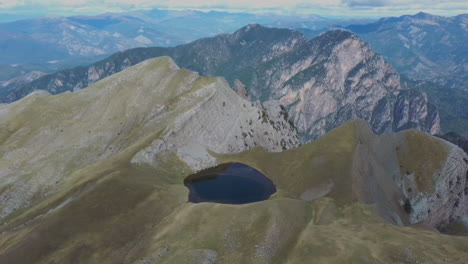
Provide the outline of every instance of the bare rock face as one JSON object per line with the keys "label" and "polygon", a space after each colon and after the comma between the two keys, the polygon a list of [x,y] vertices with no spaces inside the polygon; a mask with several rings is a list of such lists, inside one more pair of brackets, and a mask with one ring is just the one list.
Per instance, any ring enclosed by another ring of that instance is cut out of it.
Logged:
{"label": "bare rock face", "polygon": [[[272,87],[270,98],[279,100],[285,105],[301,134],[307,139],[314,139],[348,120],[357,118],[367,120],[371,125],[373,130],[379,133],[397,131],[407,128],[417,128],[434,134],[440,131],[437,109],[428,103],[427,96],[420,92],[414,91],[408,92],[402,90],[398,73],[366,44],[355,35],[346,31],[337,30],[324,34],[308,43],[309,53],[299,56],[298,51],[280,59],[278,63],[271,62],[260,76],[265,76],[251,84],[252,94],[263,96],[261,89],[267,85]],[[412,109],[405,109],[404,101]]]}
{"label": "bare rock face", "polygon": [[167,56],[143,62],[109,78],[98,82],[88,89],[74,93],[65,93],[55,96],[42,92],[36,92],[17,102],[0,106],[0,220],[20,209],[31,206],[40,198],[48,197],[56,193],[65,182],[84,180],[75,178],[73,171],[89,168],[106,160],[118,159],[119,155],[132,155],[131,162],[136,165],[146,165],[156,167],[161,160],[173,159],[185,162],[188,166],[187,170],[195,170],[212,165],[216,160],[211,153],[233,153],[259,146],[272,151],[280,151],[298,146],[300,142],[295,130],[282,115],[277,115],[238,96],[224,79],[205,77],[180,68]]}
{"label": "bare rock face", "polygon": [[240,80],[236,79],[234,82],[234,86],[232,87],[233,89],[238,95],[247,100],[250,100],[248,93],[247,88]]}
{"label": "bare rock face", "polygon": [[385,219],[393,224],[402,225],[424,224],[443,231],[449,224],[459,221],[468,216],[468,156],[462,149],[451,143],[416,130],[408,130],[393,134],[385,134],[377,137],[365,123],[360,121],[355,123],[358,143],[353,159],[352,171],[353,175],[353,189],[356,198],[362,202],[374,204],[377,212]]}
{"label": "bare rock face", "polygon": [[233,153],[260,146],[270,151],[280,151],[299,146],[300,140],[293,125],[288,123],[287,114],[278,104],[271,103],[264,105],[251,103],[237,95],[229,86],[226,81],[220,79],[217,83],[195,92],[198,98],[203,98],[200,102],[175,120],[174,125],[165,135],[155,141],[148,147],[139,152],[131,162],[138,164],[157,165],[156,161],[159,153],[163,151],[176,151],[180,159],[187,163],[193,170],[199,170],[214,165],[216,161],[208,151],[213,151],[217,153]]}
{"label": "bare rock face", "polygon": [[429,103],[426,94],[413,90],[409,90],[405,91],[401,91],[398,96],[394,106],[394,116],[395,120],[393,129],[397,131],[411,128],[426,131],[431,134],[435,135],[441,132],[439,114],[435,106]]}
{"label": "bare rock face", "polygon": [[405,175],[406,180],[402,182],[401,188],[406,195],[408,200],[405,201],[410,218],[411,223],[417,223],[424,221],[437,229],[442,230],[449,224],[459,220],[464,217],[468,216],[468,156],[463,150],[456,146],[445,141],[441,142],[447,150],[447,157],[442,166],[438,171],[433,172],[432,176],[434,185],[430,191],[418,190],[417,185],[414,179],[415,175],[412,173]]}

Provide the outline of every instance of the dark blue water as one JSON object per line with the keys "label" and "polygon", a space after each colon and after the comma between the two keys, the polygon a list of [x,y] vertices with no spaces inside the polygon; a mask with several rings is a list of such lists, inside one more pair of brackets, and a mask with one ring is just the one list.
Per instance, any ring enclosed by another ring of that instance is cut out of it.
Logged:
{"label": "dark blue water", "polygon": [[266,200],[277,191],[272,181],[261,173],[253,168],[241,163],[231,163],[220,165],[216,167],[205,170],[189,176],[185,179],[184,184],[190,189],[189,197],[189,201],[194,203],[207,202],[230,204],[244,204]]}

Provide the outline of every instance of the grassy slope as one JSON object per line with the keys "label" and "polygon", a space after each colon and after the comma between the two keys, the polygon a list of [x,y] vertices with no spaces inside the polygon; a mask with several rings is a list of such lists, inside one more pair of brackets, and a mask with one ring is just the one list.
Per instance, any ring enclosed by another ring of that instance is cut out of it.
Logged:
{"label": "grassy slope", "polygon": [[[183,183],[187,167],[170,153],[161,158],[162,168],[151,169],[135,168],[130,165],[130,158],[151,139],[143,139],[133,147],[112,158],[76,172],[78,181],[71,183],[59,193],[33,208],[11,218],[0,230],[0,263],[146,263],[189,263],[206,258],[208,249],[216,251],[218,263],[303,263],[309,261],[316,263],[441,263],[445,259],[450,263],[462,263],[466,260],[468,245],[466,238],[442,235],[429,231],[386,224],[373,214],[372,206],[354,203],[348,179],[352,155],[356,146],[355,123],[348,123],[317,141],[297,149],[280,153],[268,153],[259,148],[233,155],[217,155],[219,162],[238,161],[251,165],[271,177],[278,187],[278,193],[268,201],[244,205],[198,204],[186,203],[188,192]],[[342,183],[325,198],[309,202],[295,198],[305,189],[330,177]]]}
{"label": "grassy slope", "polygon": [[[103,247],[111,251],[123,246],[146,228],[143,224],[169,213],[172,208],[167,206],[182,201],[171,197],[181,192],[186,194],[185,187],[178,185],[173,188],[174,176],[191,170],[178,160],[174,154],[168,153],[160,155],[161,162],[174,169],[163,168],[147,171],[130,167],[130,160],[135,154],[160,136],[161,132],[178,116],[192,106],[186,102],[178,102],[181,87],[186,87],[184,80],[192,75],[184,69],[171,74],[158,85],[164,90],[134,93],[135,86],[152,88],[145,82],[155,82],[145,77],[168,71],[168,59],[157,59],[142,70],[135,66],[126,73],[137,78],[137,83],[127,80],[125,75],[119,75],[102,81],[86,91],[74,94],[63,94],[51,97],[37,96],[27,97],[18,104],[10,105],[8,111],[15,113],[3,119],[6,129],[0,131],[1,154],[10,156],[2,161],[0,169],[8,170],[15,169],[13,150],[30,147],[29,155],[34,156],[36,151],[45,155],[45,162],[37,169],[41,170],[48,166],[65,167],[63,173],[66,177],[58,181],[57,193],[44,199],[41,195],[33,198],[33,206],[18,211],[2,222],[2,231],[27,223],[26,227],[18,232],[5,232],[0,238],[1,252],[0,263],[31,263],[41,259],[46,263],[53,263],[56,258],[70,263],[76,249],[84,241],[89,241],[93,246],[82,246],[89,249]],[[167,105],[171,110],[155,122],[140,122],[139,110],[146,109],[145,103],[154,105],[161,104]],[[200,77],[190,84],[185,93],[192,92],[214,82],[213,78]],[[18,170],[23,180],[41,183],[48,181],[47,174],[23,174]],[[76,159],[76,155],[84,155],[96,155],[91,163],[75,161],[74,165],[62,163],[69,157]],[[53,140],[46,137],[35,144],[36,136],[45,127],[52,134]],[[141,219],[136,219],[131,209],[141,202]],[[109,257],[104,251],[88,257],[85,253],[83,258],[92,261],[102,256]],[[100,134],[96,142],[82,148],[80,143]],[[87,118],[77,120],[72,117],[83,110],[87,113]],[[26,156],[17,161],[33,163],[34,158]],[[104,154],[113,147],[117,150],[114,155]],[[158,92],[148,100],[138,98]],[[154,200],[165,203],[155,207]],[[31,229],[39,238],[31,238]],[[116,231],[115,237],[109,238],[108,234]],[[117,84],[117,89],[107,89]],[[136,107],[132,102],[138,102],[140,107]],[[23,241],[16,247],[16,241]],[[106,158],[99,158],[103,153]],[[22,254],[25,250],[31,253]],[[135,226],[127,225],[134,222]],[[109,258],[110,263],[116,263]],[[107,149],[100,149],[102,145]]]}
{"label": "grassy slope", "polygon": [[271,178],[277,186],[284,191],[286,196],[293,198],[298,198],[305,191],[311,187],[326,183],[331,179],[338,182],[347,182],[350,184],[343,184],[334,189],[331,195],[335,198],[341,201],[346,201],[352,198],[349,190],[345,190],[346,185],[350,186],[352,157],[357,142],[354,129],[354,123],[350,122],[324,136],[321,140],[316,141],[298,148],[280,153],[269,153],[260,148],[258,148],[238,154],[230,155],[225,155],[219,158],[222,163],[229,162],[240,162],[252,166]]}
{"label": "grassy slope", "polygon": [[[116,75],[78,94],[81,99],[73,98],[76,94],[64,94],[52,97],[28,97],[13,107],[14,117],[4,121],[8,128],[0,131],[1,150],[5,154],[24,145],[33,144],[35,129],[40,129],[44,123],[53,128],[49,130],[54,138],[60,138],[64,122],[77,131],[76,135],[69,131],[65,142],[79,142],[83,132],[96,123],[117,124],[125,117],[129,130],[120,130],[113,126],[100,128],[111,134],[111,141],[117,152],[86,164],[78,163],[68,167],[67,177],[62,179],[55,194],[37,197],[30,207],[20,210],[0,223],[0,263],[191,263],[205,259],[215,251],[217,255],[217,263],[399,263],[464,263],[467,257],[468,241],[466,237],[447,236],[425,230],[390,225],[375,216],[373,205],[357,204],[351,174],[356,147],[361,143],[357,133],[359,122],[350,122],[332,131],[320,139],[297,149],[279,153],[269,153],[259,148],[232,155],[214,155],[220,163],[235,161],[250,165],[270,177],[277,186],[278,192],[267,201],[243,205],[199,204],[187,204],[188,191],[182,184],[190,169],[171,152],[160,153],[156,168],[133,167],[130,162],[133,156],[155,139],[171,124],[171,120],[191,106],[178,101],[177,88],[187,72],[181,71],[162,86],[167,88],[158,94],[148,91],[134,98],[131,90],[152,81],[142,69],[132,68],[139,82],[131,84]],[[147,104],[166,103],[173,107],[169,115],[156,123],[144,126],[137,122],[139,111]],[[336,185],[326,197],[310,202],[298,199],[303,192],[318,185],[326,184],[331,178]],[[97,119],[75,125],[71,114],[73,108],[84,108],[89,114],[100,109]],[[46,163],[53,167],[61,164],[54,164],[64,152],[53,144],[45,144],[43,153],[53,152]],[[73,149],[79,154],[98,151],[98,146],[82,148],[70,143],[64,149]],[[214,80],[210,78],[199,78],[191,88],[195,90]],[[0,160],[1,169],[16,165],[6,160]],[[162,65],[153,64],[152,75],[166,65],[163,60]],[[120,85],[114,94],[107,89],[110,85]],[[96,96],[100,98],[96,106],[88,102]],[[124,138],[120,140],[116,131],[125,131]],[[35,178],[34,174],[25,174],[21,177]],[[144,100],[151,94],[155,101]],[[103,132],[93,130],[93,135]],[[131,102],[138,102],[141,108]]]}

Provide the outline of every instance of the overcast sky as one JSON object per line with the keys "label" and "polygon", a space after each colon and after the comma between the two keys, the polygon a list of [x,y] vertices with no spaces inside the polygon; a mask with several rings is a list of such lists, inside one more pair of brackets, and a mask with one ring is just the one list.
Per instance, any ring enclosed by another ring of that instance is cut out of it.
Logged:
{"label": "overcast sky", "polygon": [[395,16],[406,14],[412,14],[422,11],[440,15],[445,15],[449,16],[468,12],[468,0],[396,0],[234,0],[119,0],[0,0],[0,14],[21,15],[35,15],[51,14],[62,15],[85,14],[94,14],[108,12],[114,12],[152,8],[189,9],[235,11],[256,12],[279,12],[287,14],[302,13],[318,14],[324,16],[345,16],[368,17]]}

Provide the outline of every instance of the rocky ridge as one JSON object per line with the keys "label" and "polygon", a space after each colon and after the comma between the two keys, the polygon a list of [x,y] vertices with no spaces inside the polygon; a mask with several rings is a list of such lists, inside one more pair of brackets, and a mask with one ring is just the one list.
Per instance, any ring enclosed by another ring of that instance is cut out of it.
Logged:
{"label": "rocky ridge", "polygon": [[290,117],[305,141],[314,139],[348,120],[359,118],[369,121],[374,131],[381,133],[413,128],[434,134],[440,132],[440,123],[437,109],[428,102],[424,93],[417,91],[407,91],[401,87],[398,73],[366,44],[355,35],[347,31],[337,30],[328,32],[310,41],[298,32],[285,29],[266,28],[259,25],[250,25],[233,33],[205,39],[173,48],[139,48],[116,54],[89,67],[81,67],[46,76],[11,92],[4,100],[8,102],[16,100],[37,89],[45,89],[54,94],[66,91],[76,91],[86,87],[98,80],[120,71],[145,59],[163,55],[171,56],[180,66],[211,76],[224,76],[233,86],[237,79],[245,85],[250,98],[261,102],[279,100],[286,108]]}
{"label": "rocky ridge", "polygon": [[299,146],[300,142],[295,131],[277,105],[257,106],[240,97],[232,90],[224,79],[206,77],[181,69],[168,56],[143,62],[127,70],[99,82],[88,89],[75,93],[64,93],[58,96],[36,92],[17,102],[0,106],[0,157],[0,176],[2,180],[0,187],[0,220],[20,209],[31,206],[36,197],[48,197],[61,189],[74,170],[107,160],[138,145],[148,144],[134,155],[132,163],[140,165],[152,164],[175,151],[177,158],[186,163],[191,171],[215,164],[215,160],[209,153],[230,153],[261,146],[271,151],[279,151]]}

